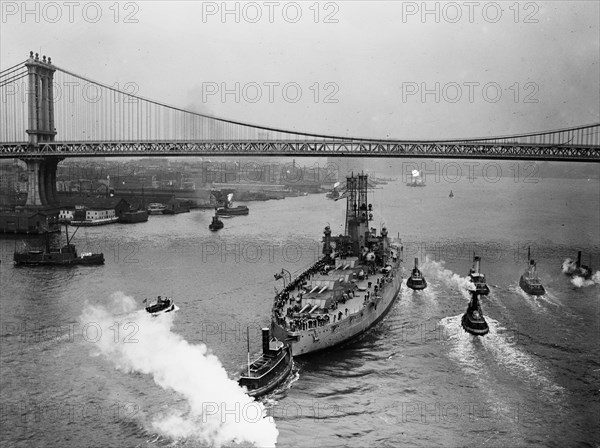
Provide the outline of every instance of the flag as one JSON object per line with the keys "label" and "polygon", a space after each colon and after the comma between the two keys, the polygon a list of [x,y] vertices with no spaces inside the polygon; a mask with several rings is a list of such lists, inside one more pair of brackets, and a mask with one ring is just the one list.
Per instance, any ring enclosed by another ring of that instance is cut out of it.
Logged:
{"label": "flag", "polygon": [[275,280],[279,280],[279,279],[283,278],[283,275],[279,273],[278,273],[274,274],[274,276]]}
{"label": "flag", "polygon": [[142,303],[147,303],[147,299],[144,299]]}

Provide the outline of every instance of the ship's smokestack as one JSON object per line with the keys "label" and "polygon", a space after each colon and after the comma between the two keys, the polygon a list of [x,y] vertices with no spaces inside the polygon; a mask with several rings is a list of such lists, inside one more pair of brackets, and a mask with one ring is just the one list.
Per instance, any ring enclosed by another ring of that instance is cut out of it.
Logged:
{"label": "ship's smokestack", "polygon": [[414,263],[415,269],[418,269],[418,259],[416,256],[414,259]]}
{"label": "ship's smokestack", "polygon": [[581,260],[582,252],[580,251],[578,251],[577,262],[577,267],[578,269],[581,265]]}
{"label": "ship's smokestack", "polygon": [[474,256],[474,262],[475,272],[478,273],[480,272],[480,257],[476,256],[475,258]]}
{"label": "ship's smokestack", "polygon": [[268,354],[270,353],[270,335],[269,328],[262,328],[262,342],[263,354],[267,355]]}

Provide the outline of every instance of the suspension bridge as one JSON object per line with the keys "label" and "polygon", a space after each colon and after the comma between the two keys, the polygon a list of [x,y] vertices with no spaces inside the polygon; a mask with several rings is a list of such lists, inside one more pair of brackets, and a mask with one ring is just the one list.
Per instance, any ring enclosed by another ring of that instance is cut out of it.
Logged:
{"label": "suspension bridge", "polygon": [[56,169],[59,162],[68,157],[167,156],[330,156],[399,157],[554,160],[561,161],[600,161],[600,122],[566,129],[507,136],[462,139],[409,141],[338,136],[292,131],[220,118],[183,109],[139,96],[125,86],[111,86],[97,82],[54,65],[50,59],[31,52],[29,58],[0,72],[0,158],[19,158],[28,165],[28,206],[53,205],[56,197]]}

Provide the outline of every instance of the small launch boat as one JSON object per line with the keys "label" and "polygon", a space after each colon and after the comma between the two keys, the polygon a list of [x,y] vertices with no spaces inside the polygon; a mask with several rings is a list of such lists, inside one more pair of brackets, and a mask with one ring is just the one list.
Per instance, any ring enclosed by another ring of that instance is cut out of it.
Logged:
{"label": "small launch boat", "polygon": [[263,354],[251,364],[249,360],[249,341],[248,344],[248,365],[237,382],[241,387],[245,387],[249,396],[254,397],[260,397],[270,392],[274,389],[286,379],[292,369],[293,362],[291,345],[283,343],[275,338],[270,339],[270,332],[268,328],[262,328],[262,344]]}
{"label": "small launch boat", "polygon": [[529,270],[523,274],[520,278],[519,285],[526,293],[531,295],[540,296],[545,294],[545,289],[541,283],[537,275],[536,268],[536,264],[534,260],[530,256],[530,247],[528,250]]}
{"label": "small launch boat", "polygon": [[[166,297],[164,299],[160,296],[158,296],[157,301],[151,305],[147,306],[145,309],[150,315],[156,316],[170,312],[179,310],[179,307],[174,303],[173,299]],[[148,299],[144,299],[143,303],[148,303]]]}
{"label": "small launch boat", "polygon": [[455,197],[454,196],[453,192],[451,189],[449,196],[451,198]]}
{"label": "small launch boat", "polygon": [[489,327],[483,316],[479,302],[479,293],[475,291],[471,291],[471,299],[465,313],[462,317],[461,323],[464,330],[469,333],[476,336],[485,336],[489,331]]}
{"label": "small launch boat", "polygon": [[486,283],[485,275],[480,272],[480,260],[481,260],[479,256],[474,256],[473,262],[473,266],[470,270],[469,276],[471,281],[476,287],[476,292],[481,295],[486,295],[490,293],[490,290]]}
{"label": "small launch boat", "polygon": [[421,272],[418,268],[418,258],[414,259],[415,264],[410,277],[407,280],[407,287],[408,287],[414,290],[422,290],[427,287],[427,283]]}

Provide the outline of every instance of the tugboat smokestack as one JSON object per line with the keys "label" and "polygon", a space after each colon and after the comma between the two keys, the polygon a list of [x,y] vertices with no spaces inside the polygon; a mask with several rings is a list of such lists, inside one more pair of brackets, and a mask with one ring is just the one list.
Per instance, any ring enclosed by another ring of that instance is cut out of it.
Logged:
{"label": "tugboat smokestack", "polygon": [[262,328],[262,342],[263,354],[267,355],[268,354],[270,353],[270,335],[269,328]]}
{"label": "tugboat smokestack", "polygon": [[578,251],[577,262],[577,267],[578,269],[581,265],[581,258],[582,252],[580,251]]}
{"label": "tugboat smokestack", "polygon": [[414,259],[414,264],[416,269],[418,269],[418,259],[416,256]]}

